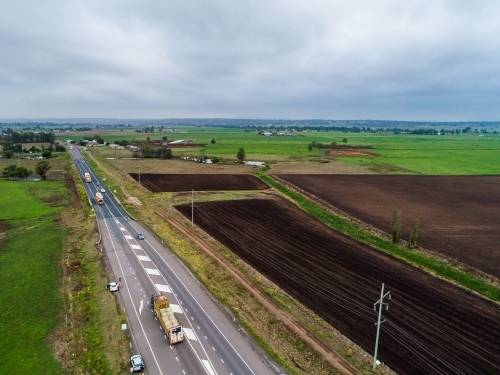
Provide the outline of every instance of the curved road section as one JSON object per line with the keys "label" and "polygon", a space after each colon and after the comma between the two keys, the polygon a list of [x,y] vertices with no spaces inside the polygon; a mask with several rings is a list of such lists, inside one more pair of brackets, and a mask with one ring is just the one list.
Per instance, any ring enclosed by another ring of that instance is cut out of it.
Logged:
{"label": "curved road section", "polygon": [[[71,155],[78,170],[92,206],[96,214],[105,250],[111,267],[117,282],[121,276],[119,295],[128,318],[129,328],[138,352],[143,357],[148,375],[180,374],[185,375],[267,375],[283,373],[278,367],[259,355],[254,343],[243,335],[239,328],[217,306],[186,267],[159,241],[138,223],[130,219],[84,159],[77,148],[73,147]],[[149,306],[151,295],[165,294],[170,302],[176,318],[183,327],[186,340],[171,346]],[[106,189],[103,195],[105,204],[98,205],[95,196],[102,188]],[[145,239],[140,241],[137,237],[137,233],[144,233]],[[89,173],[92,181],[86,182],[84,173]]]}

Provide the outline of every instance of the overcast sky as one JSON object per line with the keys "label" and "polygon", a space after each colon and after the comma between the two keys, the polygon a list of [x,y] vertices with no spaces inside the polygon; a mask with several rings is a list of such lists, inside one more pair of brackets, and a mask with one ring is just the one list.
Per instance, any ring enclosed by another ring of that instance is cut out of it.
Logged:
{"label": "overcast sky", "polygon": [[500,1],[378,0],[282,0],[186,0],[178,1],[80,0],[0,1],[0,118],[70,117],[148,118],[197,117],[320,119],[373,119],[447,121],[500,120]]}

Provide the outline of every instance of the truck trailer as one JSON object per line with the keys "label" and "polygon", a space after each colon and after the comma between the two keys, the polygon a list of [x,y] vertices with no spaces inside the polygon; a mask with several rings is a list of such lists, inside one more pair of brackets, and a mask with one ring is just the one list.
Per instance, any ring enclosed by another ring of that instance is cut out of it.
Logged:
{"label": "truck trailer", "polygon": [[86,172],[85,175],[85,179],[87,183],[91,183],[92,182],[91,178],[90,173]]}
{"label": "truck trailer", "polygon": [[169,302],[166,296],[161,294],[156,296],[151,296],[150,306],[155,315],[155,319],[159,320],[162,329],[164,330],[166,339],[169,340],[170,344],[174,344],[179,342],[184,341],[184,333],[181,325],[180,325],[175,317]]}
{"label": "truck trailer", "polygon": [[104,204],[104,201],[103,196],[100,192],[96,192],[95,198],[98,205],[100,205]]}

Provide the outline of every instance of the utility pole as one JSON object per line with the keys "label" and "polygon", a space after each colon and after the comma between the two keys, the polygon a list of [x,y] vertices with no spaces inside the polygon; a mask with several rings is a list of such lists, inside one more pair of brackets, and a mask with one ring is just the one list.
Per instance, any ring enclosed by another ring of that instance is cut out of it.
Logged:
{"label": "utility pole", "polygon": [[194,226],[194,189],[192,189],[192,226]]}
{"label": "utility pole", "polygon": [[140,179],[141,171],[141,166],[139,162],[139,185],[141,185]]}
{"label": "utility pole", "polygon": [[377,312],[377,305],[379,305],[378,308],[378,320],[376,324],[377,326],[376,338],[374,355],[373,364],[373,369],[375,369],[377,365],[377,359],[378,345],[381,322],[382,323],[385,321],[381,321],[382,310],[385,305],[386,310],[388,310],[388,303],[384,303],[383,301],[385,297],[388,297],[390,301],[391,300],[391,296],[390,291],[389,291],[384,294],[384,283],[382,283],[381,293],[380,298],[377,302],[374,303],[374,311]]}

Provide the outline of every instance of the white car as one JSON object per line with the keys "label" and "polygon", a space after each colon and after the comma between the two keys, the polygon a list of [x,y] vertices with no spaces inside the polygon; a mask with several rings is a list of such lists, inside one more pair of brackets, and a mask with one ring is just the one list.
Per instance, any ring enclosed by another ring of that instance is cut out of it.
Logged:
{"label": "white car", "polygon": [[118,291],[119,287],[119,283],[115,282],[112,282],[108,284],[107,287],[111,292]]}
{"label": "white car", "polygon": [[132,372],[141,371],[143,371],[145,367],[144,362],[141,356],[139,355],[135,355],[131,357]]}
{"label": "white car", "polygon": [[101,193],[105,193],[105,190],[102,186],[100,189]]}

